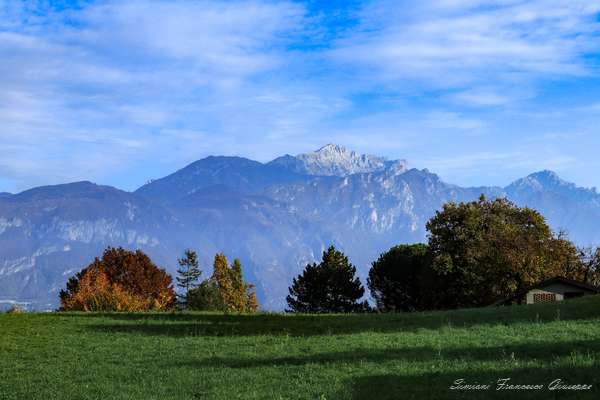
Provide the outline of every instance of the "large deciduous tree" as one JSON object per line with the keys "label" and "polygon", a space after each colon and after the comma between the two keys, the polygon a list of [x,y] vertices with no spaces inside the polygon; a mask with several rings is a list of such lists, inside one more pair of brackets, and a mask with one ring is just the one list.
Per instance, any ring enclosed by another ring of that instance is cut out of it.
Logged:
{"label": "large deciduous tree", "polygon": [[317,313],[346,313],[363,311],[368,308],[366,302],[360,304],[359,300],[364,294],[364,289],[360,281],[356,276],[356,268],[350,263],[345,255],[331,246],[323,254],[322,261],[318,264],[308,264],[302,274],[293,279],[293,283],[289,290],[287,301],[290,312]]}
{"label": "large deciduous tree", "polygon": [[597,286],[600,286],[600,248],[587,247],[589,248],[580,248],[580,258],[583,264],[584,268],[584,276],[583,281],[586,283]]}
{"label": "large deciduous tree", "polygon": [[175,293],[172,286],[172,278],[165,271],[154,264],[147,255],[140,251],[129,251],[122,248],[113,248],[109,247],[104,252],[101,258],[97,258],[87,267],[68,280],[66,289],[60,291],[61,310],[69,311],[130,311],[163,310],[171,307],[175,299]]}
{"label": "large deciduous tree", "polygon": [[438,277],[432,282],[430,300],[434,308],[448,308],[485,306],[545,279],[560,276],[575,279],[582,279],[583,269],[575,247],[561,235],[554,235],[541,214],[529,208],[520,208],[505,199],[486,200],[483,196],[478,201],[457,204],[453,203],[446,204],[428,223],[430,249],[432,254],[432,269]]}

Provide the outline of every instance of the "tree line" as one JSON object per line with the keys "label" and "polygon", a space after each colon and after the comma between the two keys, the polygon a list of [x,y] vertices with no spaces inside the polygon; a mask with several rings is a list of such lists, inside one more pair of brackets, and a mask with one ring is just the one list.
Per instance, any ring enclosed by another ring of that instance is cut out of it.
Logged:
{"label": "tree line", "polygon": [[[466,203],[448,203],[427,223],[428,243],[394,246],[374,261],[368,274],[367,285],[375,302],[375,309],[380,312],[439,310],[486,306],[508,297],[541,281],[556,277],[568,278],[598,286],[600,282],[600,249],[579,249],[562,233],[554,234],[540,213],[532,209],[518,207],[506,199],[488,200],[482,195],[479,200]],[[355,276],[356,269],[342,253],[331,247],[323,253],[322,263],[307,265],[304,271],[294,279],[287,298],[289,311],[314,313],[366,311],[369,307],[361,300],[366,290]]]}
{"label": "tree line", "polygon": [[178,309],[205,311],[238,312],[256,312],[259,308],[254,285],[243,280],[241,261],[237,259],[230,265],[226,256],[222,252],[215,255],[213,266],[213,275],[205,280],[200,281],[201,275],[197,253],[192,250],[186,250],[183,257],[178,260],[177,285],[180,289],[180,294],[175,293],[172,277],[163,269],[156,266],[146,254],[139,250],[134,251],[108,247],[101,257],[96,259],[88,266],[69,279],[64,290],[60,292],[60,311],[160,311]]}
{"label": "tree line", "polygon": [[[391,248],[374,261],[368,274],[367,286],[375,303],[373,308],[365,299],[365,289],[348,257],[332,246],[325,250],[319,263],[311,263],[292,281],[287,298],[288,312],[317,313],[340,313],[438,310],[485,306],[510,296],[532,285],[553,277],[563,277],[595,285],[600,285],[600,249],[578,249],[563,232],[554,233],[540,213],[527,207],[521,208],[503,198],[489,200],[482,196],[479,200],[465,203],[448,203],[427,223],[428,243],[399,245]],[[259,308],[254,285],[243,280],[241,261],[236,258],[231,265],[223,253],[215,254],[212,276],[202,281],[197,252],[188,249],[178,261],[176,283],[181,292],[176,295],[171,276],[164,270],[158,267],[141,250],[129,251],[122,248],[107,248],[102,255],[68,281],[65,289],[60,292],[61,310],[94,311],[138,311],[175,309],[232,312],[256,312]]]}

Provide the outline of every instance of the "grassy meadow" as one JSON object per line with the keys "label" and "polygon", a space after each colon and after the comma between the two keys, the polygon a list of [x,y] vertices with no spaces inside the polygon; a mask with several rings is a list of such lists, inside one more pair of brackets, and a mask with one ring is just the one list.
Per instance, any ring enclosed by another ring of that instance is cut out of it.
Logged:
{"label": "grassy meadow", "polygon": [[[73,314],[0,314],[0,399],[374,399],[530,398],[559,399],[600,399],[600,295],[561,303],[412,314],[330,315],[284,315],[280,314],[228,315],[200,313]],[[489,384],[501,378],[511,378],[514,384],[547,384],[560,377],[568,384],[593,384],[592,391],[495,391],[462,391],[448,389],[456,379],[465,379],[465,383]]]}

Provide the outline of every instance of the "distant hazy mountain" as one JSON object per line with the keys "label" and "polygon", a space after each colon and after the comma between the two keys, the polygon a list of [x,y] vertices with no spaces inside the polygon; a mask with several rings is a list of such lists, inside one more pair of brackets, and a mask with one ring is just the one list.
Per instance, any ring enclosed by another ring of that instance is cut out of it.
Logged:
{"label": "distant hazy mountain", "polygon": [[426,170],[407,169],[405,160],[389,161],[381,157],[360,155],[335,145],[328,145],[313,153],[296,156],[284,156],[265,164],[238,157],[209,157],[198,161],[164,178],[156,180],[131,193],[86,182],[36,188],[17,194],[0,194],[0,303],[17,300],[27,302],[38,308],[56,307],[59,291],[71,275],[87,264],[108,245],[143,249],[160,265],[174,273],[177,259],[187,247],[198,250],[205,276],[211,275],[212,256],[221,250],[231,257],[239,257],[245,267],[246,278],[257,284],[260,302],[268,309],[282,309],[290,281],[307,263],[319,258],[321,253],[331,242],[343,249],[357,266],[363,282],[371,262],[383,251],[395,244],[426,240],[425,223],[445,202],[474,200],[482,193],[489,197],[505,196],[520,204],[541,210],[554,229],[564,229],[580,244],[600,244],[600,197],[595,190],[579,188],[548,171],[533,174],[504,188],[487,187],[465,188],[443,182],[438,176]]}
{"label": "distant hazy mountain", "polygon": [[564,230],[572,240],[582,245],[600,244],[600,196],[595,189],[580,188],[573,184],[560,179],[556,173],[549,171],[543,171],[528,176],[513,183],[505,189],[506,196],[520,205],[527,205],[538,210],[544,215],[555,230]]}
{"label": "distant hazy mountain", "polygon": [[144,197],[153,199],[162,202],[170,202],[194,193],[202,188],[214,185],[222,185],[243,193],[259,193],[267,187],[273,184],[289,182],[295,180],[302,179],[302,177],[277,165],[264,164],[244,158],[236,157],[211,156],[204,159],[197,161],[166,177],[156,180],[139,188],[135,193]]}
{"label": "distant hazy mountain", "polygon": [[166,261],[165,256],[175,255],[170,249],[167,231],[177,231],[178,222],[175,217],[161,207],[138,196],[107,186],[99,186],[86,181],[64,185],[40,187],[0,199],[0,300],[17,300],[34,302],[43,307],[56,304],[59,289],[63,287],[67,278],[88,263],[108,245],[121,245],[132,248],[143,247],[160,260]]}

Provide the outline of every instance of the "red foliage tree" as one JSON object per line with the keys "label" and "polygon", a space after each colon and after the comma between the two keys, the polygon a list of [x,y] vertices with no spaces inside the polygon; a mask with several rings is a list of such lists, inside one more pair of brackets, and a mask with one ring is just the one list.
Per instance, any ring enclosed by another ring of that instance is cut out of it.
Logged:
{"label": "red foliage tree", "polygon": [[78,273],[67,282],[66,289],[60,291],[61,310],[86,311],[130,311],[163,310],[171,307],[175,299],[175,293],[172,286],[172,279],[168,273],[154,264],[146,254],[139,250],[129,251],[122,248],[109,248],[104,251],[102,258],[97,258],[87,267]]}

